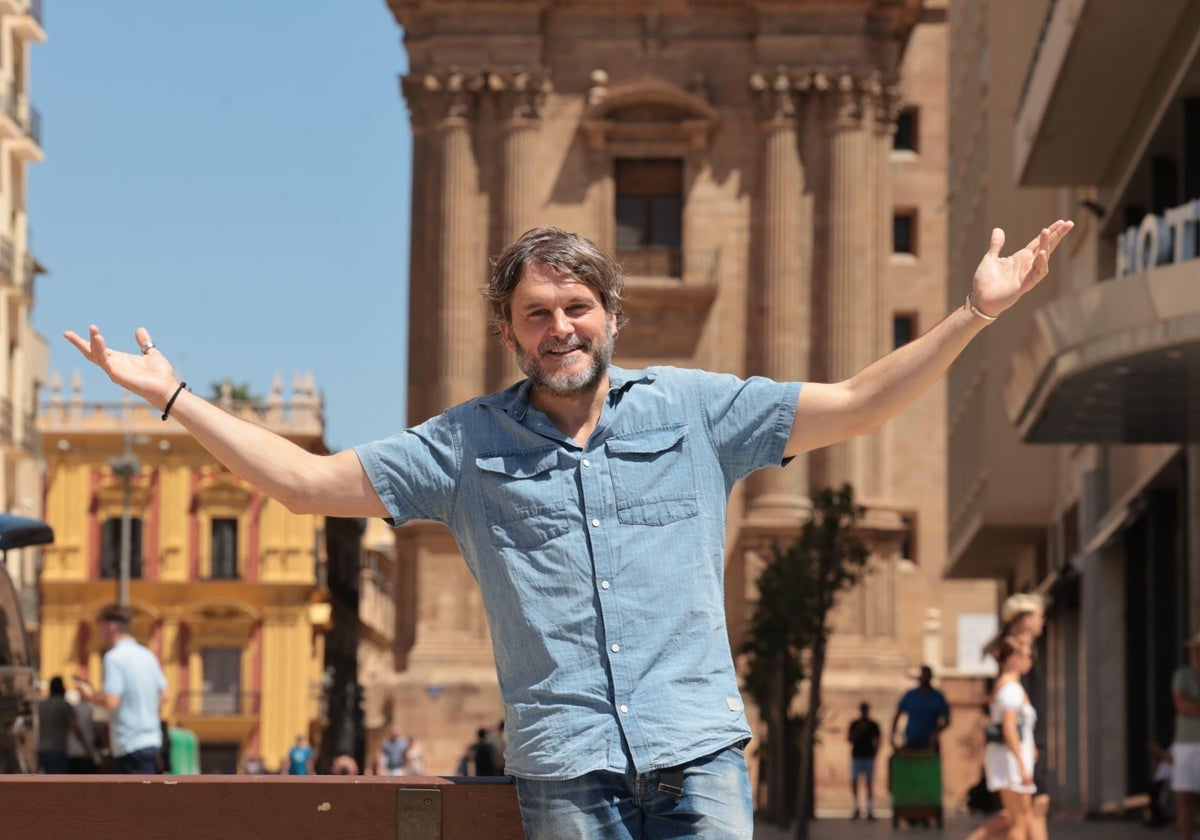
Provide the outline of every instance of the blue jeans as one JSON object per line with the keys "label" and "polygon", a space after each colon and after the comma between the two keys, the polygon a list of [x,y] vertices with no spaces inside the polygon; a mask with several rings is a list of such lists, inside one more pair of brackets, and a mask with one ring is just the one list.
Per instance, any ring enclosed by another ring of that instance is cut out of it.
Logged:
{"label": "blue jeans", "polygon": [[[753,833],[752,801],[749,776],[743,750],[735,745],[673,768],[637,774],[631,767],[623,774],[600,770],[572,780],[550,781],[515,778],[526,840],[664,840],[668,838],[703,838],[707,840],[749,840]],[[661,789],[660,784],[673,789],[681,777],[677,792]]]}
{"label": "blue jeans", "polygon": [[114,756],[112,769],[115,774],[157,774],[157,760],[160,748],[150,747],[118,756]]}

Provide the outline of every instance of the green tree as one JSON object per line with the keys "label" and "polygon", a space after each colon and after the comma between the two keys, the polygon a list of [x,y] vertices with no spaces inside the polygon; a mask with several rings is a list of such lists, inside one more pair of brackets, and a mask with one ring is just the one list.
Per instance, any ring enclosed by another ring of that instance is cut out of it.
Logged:
{"label": "green tree", "polygon": [[[847,483],[838,490],[826,489],[814,495],[811,516],[804,522],[799,538],[785,549],[772,544],[771,556],[758,580],[759,598],[750,620],[742,651],[748,656],[744,685],[763,711],[768,726],[767,747],[769,818],[784,826],[790,817],[788,805],[795,804],[794,839],[808,838],[808,816],[811,811],[812,759],[821,707],[821,685],[830,630],[829,618],[840,594],[856,586],[865,574],[870,553],[855,531],[862,510],[855,504],[852,487]],[[788,712],[804,678],[808,679],[807,713],[792,718]],[[791,788],[789,778],[795,778],[794,798],[788,803],[785,791]]]}
{"label": "green tree", "polygon": [[259,401],[260,397],[253,393],[249,382],[235,383],[231,378],[210,383],[211,401],[220,401],[223,391],[227,385],[230,391],[230,398],[235,402],[252,402]]}

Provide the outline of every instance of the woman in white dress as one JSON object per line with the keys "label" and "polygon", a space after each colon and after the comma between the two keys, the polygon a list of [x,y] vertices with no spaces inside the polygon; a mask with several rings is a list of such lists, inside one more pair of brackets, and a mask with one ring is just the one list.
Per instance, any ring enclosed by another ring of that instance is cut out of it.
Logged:
{"label": "woman in white dress", "polygon": [[989,736],[985,756],[985,772],[989,790],[998,791],[1009,819],[1007,836],[1012,840],[1024,840],[1028,837],[1031,819],[1031,799],[1034,792],[1033,771],[1037,756],[1034,735],[1036,713],[1021,683],[1021,677],[1030,670],[1033,661],[1031,648],[1027,641],[1009,636],[1000,641],[995,650],[1000,669],[991,698],[991,716],[993,733],[998,728],[998,739]]}

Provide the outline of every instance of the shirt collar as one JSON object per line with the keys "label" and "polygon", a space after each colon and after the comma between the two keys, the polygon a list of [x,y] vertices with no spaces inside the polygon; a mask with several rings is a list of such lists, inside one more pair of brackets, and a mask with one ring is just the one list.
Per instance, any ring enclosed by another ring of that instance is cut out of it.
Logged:
{"label": "shirt collar", "polygon": [[[507,412],[514,421],[521,422],[531,407],[529,397],[532,385],[531,380],[526,378],[502,390],[482,398],[481,403]],[[639,382],[653,382],[656,378],[655,372],[643,369],[629,370],[610,364],[608,371],[610,382],[609,395],[625,390]]]}

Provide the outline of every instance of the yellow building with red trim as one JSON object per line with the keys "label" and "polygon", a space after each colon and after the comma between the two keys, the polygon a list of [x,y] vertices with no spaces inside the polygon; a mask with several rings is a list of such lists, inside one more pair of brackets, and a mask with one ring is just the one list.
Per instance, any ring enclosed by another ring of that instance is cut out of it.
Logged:
{"label": "yellow building with red trim", "polygon": [[[179,424],[139,402],[84,403],[78,380],[65,400],[56,377],[38,422],[46,452],[45,517],[55,530],[56,542],[45,549],[41,579],[41,667],[43,678],[84,672],[98,686],[102,679],[101,651],[92,618],[100,606],[118,600],[124,519],[128,512],[129,603],[134,612],[134,635],[159,656],[169,685],[163,716],[170,724],[193,730],[200,739],[203,771],[234,771],[253,753],[274,770],[298,734],[317,741],[325,722],[324,648],[331,612],[324,577],[325,562],[324,517],[294,514],[219,465]],[[280,378],[265,401],[234,401],[227,387],[216,402],[234,414],[275,431],[308,451],[326,452],[321,401],[309,377],[296,379],[290,402],[284,402]]]}

